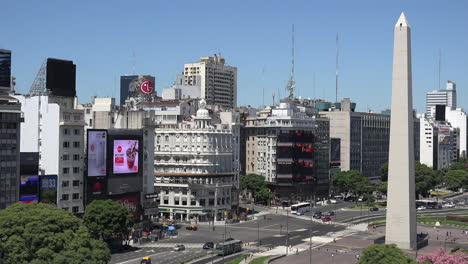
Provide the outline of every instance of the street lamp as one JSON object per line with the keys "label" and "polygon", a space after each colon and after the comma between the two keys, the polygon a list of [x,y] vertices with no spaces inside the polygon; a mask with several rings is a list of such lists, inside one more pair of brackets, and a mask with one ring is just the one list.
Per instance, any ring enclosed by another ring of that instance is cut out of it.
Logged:
{"label": "street lamp", "polygon": [[257,247],[259,247],[260,243],[261,244],[259,236],[259,228],[260,222],[257,222],[257,236],[258,240],[257,238],[258,242],[257,246],[258,245]]}

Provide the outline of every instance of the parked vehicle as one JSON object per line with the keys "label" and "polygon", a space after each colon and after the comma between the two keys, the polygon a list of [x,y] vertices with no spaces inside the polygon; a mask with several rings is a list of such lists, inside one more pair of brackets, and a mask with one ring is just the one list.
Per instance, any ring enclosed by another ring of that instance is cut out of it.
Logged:
{"label": "parked vehicle", "polygon": [[329,217],[326,217],[322,218],[323,223],[324,222],[328,222],[331,221],[331,218]]}
{"label": "parked vehicle", "polygon": [[182,244],[178,244],[173,248],[175,252],[176,251],[180,251],[185,250],[185,246]]}
{"label": "parked vehicle", "polygon": [[141,264],[152,264],[151,259],[151,257],[150,257],[146,256],[148,257],[143,257],[140,263]]}
{"label": "parked vehicle", "polygon": [[322,212],[318,211],[314,213],[313,218],[317,219],[321,219],[322,217]]}
{"label": "parked vehicle", "polygon": [[420,206],[416,209],[419,210],[425,210],[426,208],[426,206]]}
{"label": "parked vehicle", "polygon": [[372,207],[374,208],[370,208],[369,211],[377,211],[380,209],[376,207]]}
{"label": "parked vehicle", "polygon": [[212,242],[207,242],[203,245],[203,249],[213,249],[214,247],[214,243]]}
{"label": "parked vehicle", "polygon": [[198,229],[196,225],[189,225],[186,227],[186,230],[198,231],[196,230]]}
{"label": "parked vehicle", "polygon": [[327,211],[329,212],[325,212],[321,215],[326,216],[333,216],[336,214],[332,211]]}

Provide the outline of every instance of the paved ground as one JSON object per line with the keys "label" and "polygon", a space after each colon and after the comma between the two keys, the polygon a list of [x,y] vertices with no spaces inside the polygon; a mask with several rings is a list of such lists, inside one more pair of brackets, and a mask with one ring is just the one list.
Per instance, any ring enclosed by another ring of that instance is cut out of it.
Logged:
{"label": "paved ground", "polygon": [[193,258],[199,256],[204,256],[208,254],[207,250],[188,248],[185,250],[177,252],[173,251],[171,247],[157,247],[146,247],[133,252],[114,254],[112,255],[111,264],[140,264],[141,258],[146,256],[150,256],[152,258],[152,262],[158,264],[178,264],[185,260]]}

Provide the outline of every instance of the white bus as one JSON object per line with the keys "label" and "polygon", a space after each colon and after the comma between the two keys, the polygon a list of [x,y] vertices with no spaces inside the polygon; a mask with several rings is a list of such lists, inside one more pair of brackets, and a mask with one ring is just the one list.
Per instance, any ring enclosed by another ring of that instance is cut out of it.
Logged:
{"label": "white bus", "polygon": [[310,207],[310,203],[305,202],[303,203],[302,203],[291,205],[291,213],[293,214],[297,214],[299,209],[304,208],[306,208]]}

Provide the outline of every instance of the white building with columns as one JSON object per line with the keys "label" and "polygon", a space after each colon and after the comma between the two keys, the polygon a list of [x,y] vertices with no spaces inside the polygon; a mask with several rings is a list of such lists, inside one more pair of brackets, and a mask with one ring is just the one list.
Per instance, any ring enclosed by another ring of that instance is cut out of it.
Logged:
{"label": "white building with columns", "polygon": [[237,209],[238,203],[239,173],[239,113],[232,112],[220,113],[220,122],[213,125],[213,120],[205,106],[204,100],[201,101],[200,108],[190,121],[181,122],[177,128],[160,127],[155,129],[155,186],[159,194],[159,216],[168,219],[200,221],[217,221],[230,215]]}

